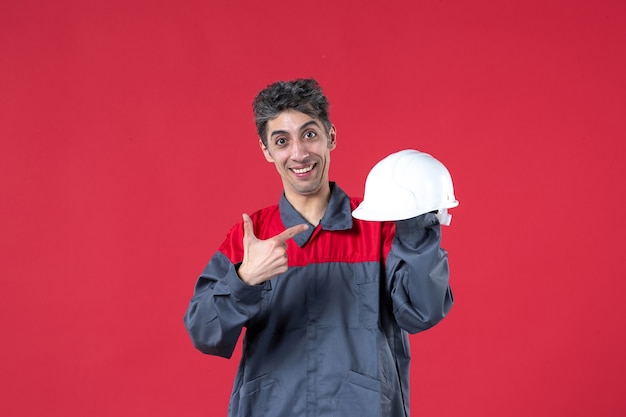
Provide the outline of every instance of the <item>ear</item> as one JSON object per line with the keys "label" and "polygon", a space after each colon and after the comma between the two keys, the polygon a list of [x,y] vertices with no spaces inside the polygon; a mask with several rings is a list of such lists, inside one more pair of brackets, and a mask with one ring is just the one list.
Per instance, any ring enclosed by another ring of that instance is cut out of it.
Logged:
{"label": "ear", "polygon": [[335,149],[337,143],[336,142],[336,129],[334,125],[331,125],[331,127],[328,134],[329,138],[328,143],[329,150],[331,150]]}
{"label": "ear", "polygon": [[273,163],[274,161],[267,147],[263,144],[262,140],[259,140],[259,145],[264,155],[266,160]]}

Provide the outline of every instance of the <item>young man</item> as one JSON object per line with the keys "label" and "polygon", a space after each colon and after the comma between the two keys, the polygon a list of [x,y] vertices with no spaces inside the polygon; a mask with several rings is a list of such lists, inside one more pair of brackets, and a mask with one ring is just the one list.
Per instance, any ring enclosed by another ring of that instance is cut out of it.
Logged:
{"label": "young man", "polygon": [[327,100],[315,79],[276,82],[262,90],[254,100],[254,108],[261,149],[266,159],[275,165],[285,190],[278,204],[243,217],[243,221],[234,226],[199,278],[185,317],[185,324],[196,348],[208,354],[230,357],[244,326],[246,330],[241,362],[235,379],[228,416],[291,417],[317,416],[399,417],[409,415],[409,369],[410,355],[408,334],[428,329],[440,321],[448,312],[453,301],[448,282],[447,254],[440,246],[440,227],[437,217],[431,213],[396,222],[367,222],[353,219],[351,213],[361,201],[350,197],[328,179],[330,154],[337,144],[336,130],[329,117]]}

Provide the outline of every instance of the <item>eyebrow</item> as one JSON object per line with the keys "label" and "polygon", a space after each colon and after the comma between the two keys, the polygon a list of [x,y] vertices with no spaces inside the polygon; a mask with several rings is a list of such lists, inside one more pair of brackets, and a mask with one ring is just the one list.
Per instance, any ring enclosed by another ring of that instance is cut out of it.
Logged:
{"label": "eyebrow", "polygon": [[[320,125],[317,120],[313,119],[303,124],[299,129],[300,132],[312,125],[314,125],[320,129]],[[269,137],[273,137],[277,135],[286,134],[290,133],[289,132],[284,130],[274,130],[269,136]]]}

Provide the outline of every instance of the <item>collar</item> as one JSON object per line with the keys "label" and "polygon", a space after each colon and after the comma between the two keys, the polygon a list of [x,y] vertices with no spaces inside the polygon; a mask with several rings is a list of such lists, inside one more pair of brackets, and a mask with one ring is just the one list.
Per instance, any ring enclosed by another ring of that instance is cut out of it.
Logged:
{"label": "collar", "polygon": [[[328,206],[318,226],[325,230],[346,230],[351,229],[352,225],[351,207],[350,200],[346,193],[338,186],[334,182],[330,182],[331,195]],[[296,243],[301,247],[310,239],[316,227],[309,223],[287,200],[283,191],[279,204],[280,215],[283,225],[287,228],[304,223],[310,225],[307,230],[293,237]]]}

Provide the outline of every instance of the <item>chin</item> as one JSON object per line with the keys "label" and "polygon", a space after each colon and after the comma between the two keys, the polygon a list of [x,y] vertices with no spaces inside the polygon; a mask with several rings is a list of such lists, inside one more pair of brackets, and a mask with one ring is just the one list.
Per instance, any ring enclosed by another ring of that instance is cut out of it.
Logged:
{"label": "chin", "polygon": [[318,184],[310,184],[312,185],[298,187],[298,186],[293,187],[293,190],[297,193],[304,196],[309,196],[314,195],[320,192],[322,188],[320,183],[316,183]]}

